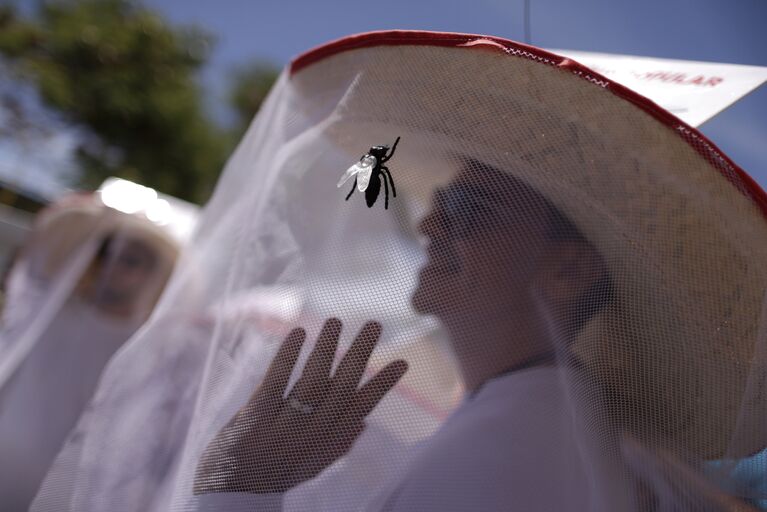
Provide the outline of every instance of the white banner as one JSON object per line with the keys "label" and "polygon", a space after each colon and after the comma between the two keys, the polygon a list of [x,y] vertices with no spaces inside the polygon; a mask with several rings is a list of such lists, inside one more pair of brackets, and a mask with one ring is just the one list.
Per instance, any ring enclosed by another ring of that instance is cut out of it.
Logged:
{"label": "white banner", "polygon": [[676,60],[564,50],[549,50],[554,53],[568,57],[621,84],[648,98],[694,127],[701,125],[767,81],[767,67]]}

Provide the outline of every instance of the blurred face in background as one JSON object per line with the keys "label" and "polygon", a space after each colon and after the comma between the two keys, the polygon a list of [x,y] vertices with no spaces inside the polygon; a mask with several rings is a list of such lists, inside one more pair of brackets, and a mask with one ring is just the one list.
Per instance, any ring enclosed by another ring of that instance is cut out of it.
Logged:
{"label": "blurred face in background", "polygon": [[134,314],[142,299],[150,293],[155,293],[163,283],[158,283],[159,255],[146,241],[128,236],[113,237],[106,238],[80,286],[81,294],[96,305],[100,309],[108,313],[119,316],[130,316]]}

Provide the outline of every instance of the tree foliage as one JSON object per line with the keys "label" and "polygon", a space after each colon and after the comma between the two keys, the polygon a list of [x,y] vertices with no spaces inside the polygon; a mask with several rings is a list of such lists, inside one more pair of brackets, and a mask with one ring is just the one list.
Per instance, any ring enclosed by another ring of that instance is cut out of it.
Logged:
{"label": "tree foliage", "polygon": [[229,98],[229,102],[237,116],[234,132],[234,137],[238,140],[245,131],[262,104],[279,74],[279,69],[266,61],[256,60],[251,63],[239,67],[232,76]]}
{"label": "tree foliage", "polygon": [[35,86],[44,103],[83,129],[84,136],[78,150],[85,185],[95,185],[109,175],[125,177],[179,197],[199,202],[207,198],[223,163],[227,144],[225,135],[206,115],[196,75],[206,60],[211,38],[197,28],[175,28],[156,14],[129,0],[60,0],[41,3],[33,18],[21,18],[10,6],[0,9],[0,51],[24,79]]}

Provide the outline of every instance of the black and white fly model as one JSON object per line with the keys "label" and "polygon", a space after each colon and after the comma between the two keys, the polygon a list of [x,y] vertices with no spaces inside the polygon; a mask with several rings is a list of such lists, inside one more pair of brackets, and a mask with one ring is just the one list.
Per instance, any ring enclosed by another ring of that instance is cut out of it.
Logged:
{"label": "black and white fly model", "polygon": [[353,176],[355,176],[354,185],[345,200],[349,200],[355,188],[365,194],[366,204],[371,208],[378,198],[383,181],[385,196],[385,209],[388,209],[389,187],[391,184],[392,196],[396,198],[396,189],[389,169],[384,164],[392,158],[400,138],[398,136],[391,150],[387,145],[374,146],[343,174],[337,185],[338,189]]}

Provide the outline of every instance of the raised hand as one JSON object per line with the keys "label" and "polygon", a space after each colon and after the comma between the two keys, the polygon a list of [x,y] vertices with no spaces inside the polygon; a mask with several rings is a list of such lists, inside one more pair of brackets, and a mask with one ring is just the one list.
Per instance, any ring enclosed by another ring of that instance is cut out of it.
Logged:
{"label": "raised hand", "polygon": [[381,335],[381,325],[373,321],[365,324],[332,375],[331,371],[342,327],[340,320],[332,318],[325,323],[301,376],[290,391],[286,388],[306,336],[304,329],[295,329],[287,336],[270,366],[262,383],[245,405],[217,435],[204,452],[197,470],[194,489],[195,494],[222,492],[281,493],[317,475],[349,450],[364,428],[364,419],[407,371],[407,363],[401,359],[390,363],[363,385],[360,385],[369,359]]}

